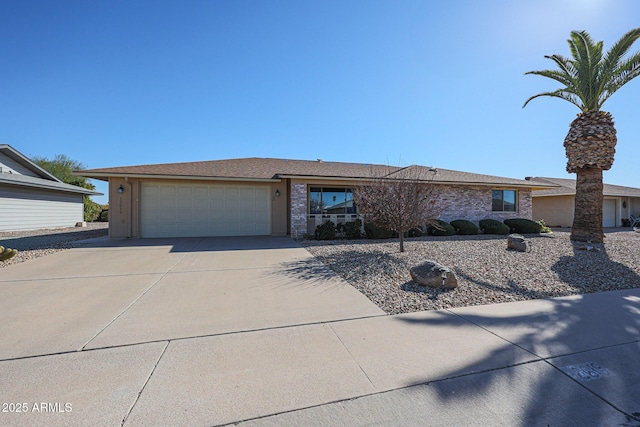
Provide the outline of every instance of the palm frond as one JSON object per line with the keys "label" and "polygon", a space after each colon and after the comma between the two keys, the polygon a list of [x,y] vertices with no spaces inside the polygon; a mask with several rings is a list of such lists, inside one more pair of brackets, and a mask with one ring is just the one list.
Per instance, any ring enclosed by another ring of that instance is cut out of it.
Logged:
{"label": "palm frond", "polygon": [[[603,91],[612,89],[610,82],[612,79],[617,80],[615,75],[628,69],[629,63],[632,62],[632,58],[637,56],[638,53],[634,54],[629,60],[625,61],[626,65],[622,66],[620,63],[633,44],[640,36],[640,28],[636,28],[623,35],[609,50],[606,54],[602,62],[602,68],[600,81],[598,82],[599,90]],[[614,92],[627,82],[631,80],[628,79],[610,94]]]}
{"label": "palm frond", "polygon": [[525,75],[529,74],[538,75],[549,78],[555,80],[569,88],[573,88],[575,84],[575,80],[569,75],[567,73],[555,70],[541,70],[539,71],[533,71],[525,73]]}
{"label": "palm frond", "polygon": [[640,52],[625,60],[624,57],[634,43],[640,36],[640,27],[630,31],[617,41],[607,53],[603,55],[603,41],[595,43],[589,34],[585,31],[572,31],[567,41],[571,54],[571,58],[566,58],[560,55],[544,56],[553,61],[559,69],[555,71],[547,70],[528,72],[524,74],[540,75],[557,81],[566,87],[551,92],[546,92],[530,97],[523,106],[527,105],[531,100],[541,96],[549,96],[564,99],[575,105],[583,111],[594,110],[599,110],[607,99],[621,87],[640,74]]}
{"label": "palm frond", "polygon": [[553,92],[545,92],[532,96],[525,101],[523,108],[532,100],[536,98],[544,96],[555,97],[565,100],[575,105],[582,110],[582,102],[579,96],[565,89],[559,89]]}
{"label": "palm frond", "polygon": [[637,53],[620,64],[613,74],[615,76],[608,80],[602,91],[600,105],[602,105],[610,96],[627,83],[640,75],[640,52]]}

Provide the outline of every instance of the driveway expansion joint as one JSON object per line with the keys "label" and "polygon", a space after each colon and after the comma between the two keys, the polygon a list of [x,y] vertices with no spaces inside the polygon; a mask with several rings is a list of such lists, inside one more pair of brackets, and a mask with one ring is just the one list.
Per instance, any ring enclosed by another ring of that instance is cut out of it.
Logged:
{"label": "driveway expansion joint", "polygon": [[395,387],[370,393],[365,393],[350,397],[313,405],[306,406],[289,410],[276,412],[255,417],[227,422],[220,424],[216,424],[212,427],[234,426],[242,423],[263,419],[289,413],[293,413],[309,409],[316,408],[339,403],[353,401],[372,396],[381,395],[401,390],[410,389],[416,387],[426,386],[437,383],[454,379],[498,371],[509,368],[541,362],[539,360],[533,360],[514,364],[506,366],[484,370],[471,372],[459,375],[411,384],[399,387]]}
{"label": "driveway expansion joint", "polygon": [[[164,273],[133,301],[109,322],[99,331],[94,335],[82,346],[80,350],[84,350],[89,344],[117,320],[122,316],[141,299],[152,289],[161,281],[170,274],[173,269],[186,257],[188,252],[185,252],[182,257],[181,257]],[[156,340],[159,341],[165,341],[163,340]]]}
{"label": "driveway expansion joint", "polygon": [[148,383],[155,372],[171,341],[167,341],[163,349],[150,372],[136,396],[132,404],[125,415],[121,423],[121,427],[125,424],[131,413],[139,400],[141,395],[145,389]]}
{"label": "driveway expansion joint", "polygon": [[354,361],[360,370],[365,376],[371,385],[374,389],[377,388],[367,373],[358,361],[353,355],[349,349],[345,344],[342,339],[332,326],[331,324],[328,324],[328,326],[340,342],[343,347],[349,355],[352,361],[353,360]]}
{"label": "driveway expansion joint", "polygon": [[496,337],[524,351],[532,355],[540,360],[544,360],[544,357],[543,357],[524,347],[514,342],[509,340],[479,324],[471,320],[464,316],[452,311],[449,308],[444,310],[460,318],[469,323],[474,325]]}

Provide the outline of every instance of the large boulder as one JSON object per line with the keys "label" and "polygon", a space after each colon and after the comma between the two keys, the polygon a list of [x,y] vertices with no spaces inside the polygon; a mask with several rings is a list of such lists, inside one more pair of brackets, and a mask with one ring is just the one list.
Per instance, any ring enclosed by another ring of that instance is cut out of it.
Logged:
{"label": "large boulder", "polygon": [[523,236],[518,234],[512,234],[507,237],[507,248],[513,250],[521,252],[526,252],[530,251],[529,243],[525,240]]}
{"label": "large boulder", "polygon": [[413,280],[419,285],[432,287],[452,289],[458,287],[456,275],[447,267],[441,265],[433,261],[426,261],[416,266],[415,266],[410,269],[410,274]]}

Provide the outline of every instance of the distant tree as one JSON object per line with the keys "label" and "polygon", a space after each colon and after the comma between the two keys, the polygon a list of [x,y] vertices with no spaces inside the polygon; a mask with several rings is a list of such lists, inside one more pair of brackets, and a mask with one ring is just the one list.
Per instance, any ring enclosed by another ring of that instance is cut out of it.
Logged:
{"label": "distant tree", "polygon": [[438,170],[417,166],[410,166],[399,170],[390,167],[383,173],[373,174],[370,178],[357,185],[353,191],[353,198],[358,210],[364,217],[365,221],[398,233],[400,252],[404,252],[404,233],[412,229],[433,223],[441,213],[436,190],[433,180]]}
{"label": "distant tree", "polygon": [[627,32],[604,54],[602,41],[595,43],[586,31],[572,31],[568,42],[572,58],[559,55],[544,56],[553,61],[558,68],[554,70],[531,71],[524,74],[540,75],[559,82],[561,87],[554,91],[537,94],[527,99],[523,107],[536,98],[544,96],[562,99],[577,106],[581,111],[571,125],[564,142],[568,162],[566,168],[569,173],[576,173],[575,215],[571,232],[571,240],[599,243],[603,242],[603,171],[610,169],[613,163],[617,137],[612,114],[601,110],[605,101],[620,88],[640,74],[640,52],[625,56],[636,40],[640,38],[640,27]]}
{"label": "distant tree", "polygon": [[[71,174],[75,170],[80,170],[86,168],[83,164],[62,154],[57,154],[54,158],[50,159],[43,157],[31,157],[33,162],[63,182],[67,184],[78,186],[90,190],[95,190],[95,186],[85,177],[78,176]],[[84,217],[85,221],[95,221],[102,210],[102,206],[92,200],[88,195],[83,195],[84,211]]]}

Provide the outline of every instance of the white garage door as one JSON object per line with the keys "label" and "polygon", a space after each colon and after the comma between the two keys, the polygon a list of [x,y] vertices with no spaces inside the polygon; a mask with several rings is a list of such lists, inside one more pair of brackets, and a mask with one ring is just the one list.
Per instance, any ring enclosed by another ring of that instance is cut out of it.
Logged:
{"label": "white garage door", "polygon": [[142,183],[141,192],[141,236],[146,238],[153,237],[184,237],[270,235],[270,203],[268,186],[221,185],[210,184],[159,183]]}
{"label": "white garage door", "polygon": [[616,207],[617,199],[604,199],[603,204],[603,227],[616,227]]}

